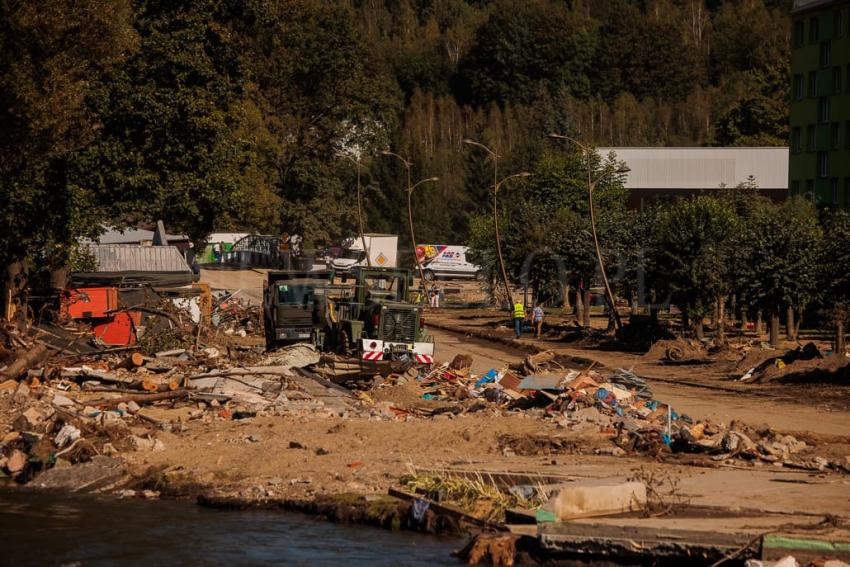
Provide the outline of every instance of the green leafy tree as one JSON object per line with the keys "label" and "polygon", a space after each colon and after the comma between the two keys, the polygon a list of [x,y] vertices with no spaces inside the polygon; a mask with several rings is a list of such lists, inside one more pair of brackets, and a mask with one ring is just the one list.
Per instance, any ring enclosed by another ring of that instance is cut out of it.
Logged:
{"label": "green leafy tree", "polygon": [[98,135],[98,121],[83,101],[92,77],[118,64],[135,48],[136,36],[130,24],[131,5],[128,1],[105,2],[98,0],[46,0],[42,2],[0,2],[0,224],[3,228],[4,244],[0,249],[0,262],[13,303],[23,303],[29,276],[37,269],[46,272],[63,265],[72,253],[77,237],[97,233],[100,219],[90,211],[99,197],[87,189],[67,182],[69,155],[91,142]]}
{"label": "green leafy tree", "polygon": [[850,318],[850,249],[847,245],[850,240],[850,213],[843,211],[830,213],[826,216],[824,224],[824,258],[828,260],[823,263],[822,287],[826,294],[826,312],[835,329],[835,352],[840,355],[846,351],[845,332],[847,323]]}
{"label": "green leafy tree", "polygon": [[473,44],[467,56],[462,62],[456,90],[463,99],[478,103],[520,101],[531,101],[541,87],[553,92],[564,90],[575,95],[586,96],[590,91],[588,74],[595,47],[595,35],[577,13],[571,13],[563,3],[546,0],[528,0],[523,2],[499,1],[493,8],[488,19],[478,30]]}
{"label": "green leafy tree", "polygon": [[792,198],[781,204],[766,203],[755,209],[751,217],[746,219],[746,228],[734,252],[741,256],[738,288],[744,303],[770,315],[770,340],[773,345],[778,344],[780,315],[781,309],[789,306],[801,313],[819,294],[818,279],[821,267],[823,231],[818,221],[816,208],[807,201],[797,198]]}
{"label": "green leafy tree", "polygon": [[710,196],[701,196],[676,201],[660,215],[652,250],[653,266],[657,271],[656,277],[666,281],[675,303],[682,311],[684,324],[691,323],[698,338],[703,337],[703,321],[729,294],[734,282],[729,263],[739,228],[738,218],[732,206],[728,203]]}
{"label": "green leafy tree", "polygon": [[211,0],[182,5],[162,0],[139,0],[134,22],[140,37],[140,49],[123,64],[107,72],[91,89],[87,102],[102,124],[96,142],[76,153],[70,167],[70,182],[104,196],[100,208],[105,219],[113,219],[122,224],[161,219],[173,230],[181,230],[199,242],[215,228],[219,216],[236,212],[241,179],[249,158],[249,144],[235,135],[242,119],[241,99],[243,78],[238,48],[228,28],[230,17],[223,2]]}

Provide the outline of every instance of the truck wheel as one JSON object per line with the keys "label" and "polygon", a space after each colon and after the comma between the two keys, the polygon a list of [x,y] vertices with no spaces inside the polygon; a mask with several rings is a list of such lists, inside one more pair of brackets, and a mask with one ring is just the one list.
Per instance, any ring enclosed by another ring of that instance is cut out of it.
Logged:
{"label": "truck wheel", "polygon": [[429,270],[425,270],[423,274],[424,277],[426,281],[433,281],[437,278],[436,277],[433,271]]}
{"label": "truck wheel", "polygon": [[273,350],[277,346],[275,333],[273,324],[268,319],[264,319],[264,332],[265,336],[266,350],[269,351]]}
{"label": "truck wheel", "polygon": [[349,339],[347,331],[343,330],[339,334],[339,343],[337,346],[337,350],[338,354],[345,355],[349,355]]}

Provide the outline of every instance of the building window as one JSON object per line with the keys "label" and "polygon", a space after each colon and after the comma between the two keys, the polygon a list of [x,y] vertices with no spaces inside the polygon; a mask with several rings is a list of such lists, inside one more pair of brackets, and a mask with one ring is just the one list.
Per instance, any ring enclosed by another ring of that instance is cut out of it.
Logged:
{"label": "building window", "polygon": [[843,36],[845,23],[842,11],[836,10],[833,15],[834,29],[834,37],[839,38]]}
{"label": "building window", "polygon": [[833,94],[840,94],[842,89],[842,71],[841,67],[833,67],[832,74],[832,78]]}
{"label": "building window", "polygon": [[809,29],[809,43],[813,44],[818,42],[819,36],[819,26],[817,17],[810,18]]}
{"label": "building window", "polygon": [[794,47],[797,48],[802,47],[805,43],[804,21],[796,21],[794,27]]}
{"label": "building window", "polygon": [[816,72],[809,72],[808,79],[808,97],[817,97],[817,76]]}
{"label": "building window", "polygon": [[817,158],[818,160],[818,178],[827,178],[829,175],[829,156],[828,152],[818,152]]}
{"label": "building window", "polygon": [[832,178],[830,181],[831,199],[831,203],[835,204],[839,204],[839,182],[838,178]]}
{"label": "building window", "polygon": [[831,149],[840,149],[841,145],[841,127],[840,123],[833,123],[831,126]]}
{"label": "building window", "polygon": [[831,65],[831,41],[825,41],[820,44],[820,67],[826,67]]}
{"label": "building window", "polygon": [[805,196],[810,198],[814,202],[815,198],[814,193],[814,180],[808,179],[805,183],[806,191]]}
{"label": "building window", "polygon": [[800,127],[795,127],[792,129],[791,144],[791,152],[797,154],[802,152],[802,132]]}
{"label": "building window", "polygon": [[794,100],[802,100],[804,97],[804,87],[803,76],[800,74],[795,74],[793,78],[793,86]]}
{"label": "building window", "polygon": [[829,97],[820,97],[818,101],[818,114],[820,123],[828,123],[830,120],[830,101]]}
{"label": "building window", "polygon": [[816,142],[816,127],[810,124],[807,128],[807,134],[806,132],[807,138],[807,151],[814,151]]}

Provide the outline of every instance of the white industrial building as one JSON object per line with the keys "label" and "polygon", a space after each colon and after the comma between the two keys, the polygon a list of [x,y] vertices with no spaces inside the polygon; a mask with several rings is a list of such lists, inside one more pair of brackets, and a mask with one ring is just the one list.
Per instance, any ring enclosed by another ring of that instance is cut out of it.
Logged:
{"label": "white industrial building", "polygon": [[789,151],[788,147],[597,147],[600,156],[606,157],[613,152],[618,160],[625,162],[629,169],[625,185],[630,191],[630,206],[640,208],[656,200],[698,194],[715,193],[725,188],[732,188],[751,179],[755,181],[761,193],[777,201],[787,198]]}

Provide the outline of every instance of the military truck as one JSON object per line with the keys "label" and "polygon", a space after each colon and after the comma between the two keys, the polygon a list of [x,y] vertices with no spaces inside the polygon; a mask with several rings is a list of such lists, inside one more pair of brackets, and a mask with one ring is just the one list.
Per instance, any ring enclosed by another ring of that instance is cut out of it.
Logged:
{"label": "military truck", "polygon": [[269,272],[264,287],[264,322],[267,348],[271,349],[282,344],[308,341],[318,344],[319,331],[324,323],[320,313],[317,298],[323,297],[326,289],[333,281],[333,271],[278,271]]}
{"label": "military truck", "polygon": [[347,292],[336,286],[319,299],[321,315],[325,322],[319,340],[324,350],[348,354],[357,353],[365,360],[380,360],[397,359],[405,356],[418,363],[429,364],[433,362],[434,344],[425,331],[421,308],[410,303],[411,274],[409,270],[392,268],[376,268],[354,267],[351,274],[355,279],[354,288]]}

